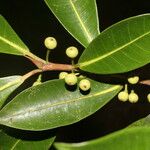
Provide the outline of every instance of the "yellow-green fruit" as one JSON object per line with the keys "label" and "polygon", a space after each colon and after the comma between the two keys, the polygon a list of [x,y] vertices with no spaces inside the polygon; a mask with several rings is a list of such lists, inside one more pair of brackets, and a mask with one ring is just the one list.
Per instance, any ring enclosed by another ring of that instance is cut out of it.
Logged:
{"label": "yellow-green fruit", "polygon": [[139,97],[138,96],[136,93],[132,92],[129,94],[129,102],[134,103],[138,102]]}
{"label": "yellow-green fruit", "polygon": [[135,84],[138,83],[139,79],[139,77],[137,76],[132,77],[128,78],[128,82],[131,84]]}
{"label": "yellow-green fruit", "polygon": [[85,76],[81,75],[78,77],[81,79],[85,78]]}
{"label": "yellow-green fruit", "polygon": [[150,102],[150,92],[147,96],[148,102]]}
{"label": "yellow-green fruit", "polygon": [[80,89],[84,91],[88,91],[90,89],[91,85],[90,81],[86,79],[82,79],[79,83],[79,85]]}
{"label": "yellow-green fruit", "polygon": [[73,73],[69,74],[68,73],[65,77],[65,83],[72,86],[73,84],[74,86],[77,82],[77,78],[75,74]]}
{"label": "yellow-green fruit", "polygon": [[66,55],[71,58],[75,58],[78,54],[78,49],[76,47],[72,46],[70,48],[69,46],[66,50]]}
{"label": "yellow-green fruit", "polygon": [[60,72],[59,77],[59,79],[64,79],[68,73],[66,72]]}
{"label": "yellow-green fruit", "polygon": [[44,46],[45,45],[47,49],[52,49],[56,48],[57,44],[57,42],[55,38],[53,37],[47,37],[44,42]]}
{"label": "yellow-green fruit", "polygon": [[127,92],[125,91],[123,91],[118,94],[118,99],[121,101],[126,102],[127,101],[129,96]]}

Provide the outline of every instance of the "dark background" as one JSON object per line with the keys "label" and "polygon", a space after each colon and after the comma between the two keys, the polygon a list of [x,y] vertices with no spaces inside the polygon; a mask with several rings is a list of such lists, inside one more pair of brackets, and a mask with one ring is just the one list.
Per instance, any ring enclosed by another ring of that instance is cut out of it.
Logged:
{"label": "dark background", "polygon": [[[70,35],[68,33],[56,19],[46,5],[43,0],[0,0],[0,14],[3,15],[12,27],[32,52],[39,56],[43,58],[45,57],[46,49],[43,44],[44,39],[48,36],[54,36],[58,41],[58,45],[57,49],[53,51],[50,57],[51,61],[62,63],[70,63],[70,61],[65,55],[65,50],[67,46],[74,45],[80,49],[81,53],[84,48]],[[82,141],[102,136],[113,131],[120,129],[126,126],[135,120],[141,117],[145,116],[150,113],[150,105],[145,101],[147,93],[143,91],[148,91],[148,87],[144,86],[136,86],[135,88],[137,92],[142,93],[141,98],[139,103],[135,104],[123,103],[119,102],[115,99],[113,100],[95,114],[83,120],[79,123],[65,127],[59,129],[58,136],[58,140],[77,142],[78,141]],[[97,0],[100,21],[100,25],[101,31],[113,24],[125,18],[146,13],[150,13],[150,0],[141,1],[143,0]],[[35,67],[34,65],[25,58],[18,56],[17,57],[12,55],[0,54],[0,77],[7,76],[15,74],[19,74],[23,75]],[[142,68],[125,74],[126,77],[132,74],[138,74],[143,79],[148,78],[150,73],[150,64]],[[52,79],[57,77],[58,72],[49,72],[43,74],[43,80]],[[36,76],[28,80],[22,87],[23,88],[30,86],[32,81],[36,80]]]}

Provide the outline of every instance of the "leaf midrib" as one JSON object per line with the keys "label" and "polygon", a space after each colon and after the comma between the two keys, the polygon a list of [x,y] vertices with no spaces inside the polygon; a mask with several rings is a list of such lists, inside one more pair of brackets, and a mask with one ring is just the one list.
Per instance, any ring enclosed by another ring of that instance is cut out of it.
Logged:
{"label": "leaf midrib", "polygon": [[29,50],[27,49],[25,49],[17,45],[11,41],[10,41],[7,39],[1,36],[0,35],[0,40],[5,43],[9,45],[14,48],[20,52],[25,55],[28,54]]}
{"label": "leaf midrib", "polygon": [[120,88],[122,86],[118,85],[115,85],[117,86],[114,86],[110,88],[96,93],[82,97],[66,101],[64,101],[57,103],[52,104],[43,106],[44,107],[39,107],[41,106],[34,108],[36,109],[29,110],[31,109],[27,110],[26,108],[26,112],[21,112],[17,114],[11,115],[11,116],[0,119],[1,121],[3,120],[4,122],[15,117],[16,116],[20,116],[24,115],[23,116],[27,113],[30,112],[30,114],[33,112],[39,111],[38,112],[42,110],[49,109],[49,108],[65,104],[68,104],[72,102],[76,102],[83,99],[83,100],[91,97],[95,97],[111,92],[116,90]]}
{"label": "leaf midrib", "polygon": [[21,140],[17,140],[14,144],[13,146],[12,144],[12,148],[9,150],[14,150],[14,149]]}
{"label": "leaf midrib", "polygon": [[84,24],[75,6],[73,2],[71,1],[73,0],[69,0],[72,7],[76,15],[76,16],[80,23],[82,28],[86,34],[88,39],[89,44],[92,40],[92,36],[91,38],[90,34]]}
{"label": "leaf midrib", "polygon": [[7,83],[4,85],[0,87],[0,92],[10,87],[22,82],[21,77],[19,77],[19,78],[8,83]]}
{"label": "leaf midrib", "polygon": [[79,67],[84,67],[92,64],[103,59],[104,59],[109,56],[119,51],[133,43],[142,38],[145,36],[148,36],[146,35],[150,34],[150,31],[147,32],[140,36],[131,41],[126,44],[125,44],[122,46],[113,50],[112,51],[101,56],[90,60],[88,61],[82,62],[84,63],[79,63]]}

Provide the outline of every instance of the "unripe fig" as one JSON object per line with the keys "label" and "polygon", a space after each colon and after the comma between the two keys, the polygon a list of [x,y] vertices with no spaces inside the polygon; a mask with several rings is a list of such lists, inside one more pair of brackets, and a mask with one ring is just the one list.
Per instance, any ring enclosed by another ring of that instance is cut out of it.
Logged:
{"label": "unripe fig", "polygon": [[124,91],[121,91],[118,95],[118,99],[121,101],[126,102],[128,100],[128,96],[129,98],[128,92]]}
{"label": "unripe fig", "polygon": [[82,79],[79,83],[79,85],[80,89],[84,91],[88,91],[90,89],[91,85],[90,81],[87,79]]}
{"label": "unripe fig", "polygon": [[139,77],[137,76],[132,77],[128,78],[128,82],[131,84],[135,84],[138,83],[139,79]]}
{"label": "unripe fig", "polygon": [[71,85],[71,86],[76,84],[77,82],[77,78],[75,74],[73,73],[69,73],[71,74],[67,74],[65,77],[65,82],[67,85]]}
{"label": "unripe fig", "polygon": [[133,89],[129,95],[129,102],[134,103],[138,102],[139,97],[138,96],[136,93],[134,93]]}
{"label": "unripe fig", "polygon": [[44,42],[44,46],[45,45],[47,49],[52,49],[56,48],[57,44],[57,42],[55,38],[53,37],[47,37]]}
{"label": "unripe fig", "polygon": [[72,46],[70,48],[69,46],[66,50],[66,55],[71,58],[75,58],[78,54],[78,49],[76,47]]}
{"label": "unripe fig", "polygon": [[59,79],[64,79],[68,73],[66,72],[60,72],[59,77]]}

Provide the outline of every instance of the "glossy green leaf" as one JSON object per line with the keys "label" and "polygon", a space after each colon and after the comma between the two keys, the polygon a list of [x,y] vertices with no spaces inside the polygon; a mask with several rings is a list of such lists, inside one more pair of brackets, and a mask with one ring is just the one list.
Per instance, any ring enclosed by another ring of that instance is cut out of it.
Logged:
{"label": "glossy green leaf", "polygon": [[25,139],[21,139],[14,137],[10,135],[9,135],[3,131],[1,129],[0,134],[0,149],[3,150],[26,150],[30,149],[35,150],[48,150],[51,146],[52,145],[55,138],[56,137],[52,137],[47,139],[38,140],[35,138],[31,140],[30,137],[32,136],[30,134],[28,138],[30,139],[30,140]]}
{"label": "glossy green leaf", "polygon": [[29,51],[25,44],[23,43],[11,27],[5,19],[1,15],[0,17],[0,53],[4,53],[18,55],[24,55],[28,54]]}
{"label": "glossy green leaf", "polygon": [[57,150],[121,150],[149,150],[150,146],[150,141],[149,143],[150,137],[149,138],[150,132],[150,128],[148,127],[135,127],[137,128],[129,129],[125,129],[121,131],[111,134],[102,138],[101,138],[94,140],[80,143],[76,144],[58,143],[55,144]]}
{"label": "glossy green leaf", "polygon": [[140,126],[145,127],[150,127],[150,115],[147,116],[133,123],[129,126],[127,127],[142,127]]}
{"label": "glossy green leaf", "polygon": [[21,76],[8,76],[10,77],[6,77],[0,78],[0,108],[1,108],[5,101],[8,97],[14,90],[20,86],[20,83],[21,85],[23,81],[21,80]]}
{"label": "glossy green leaf", "polygon": [[87,1],[79,0],[45,0],[46,3],[51,10],[60,22],[72,36],[80,42],[83,46],[87,47],[90,42],[99,35],[99,24],[97,10],[96,1],[94,0],[85,0]]}
{"label": "glossy green leaf", "polygon": [[149,150],[150,146],[150,141],[149,143],[150,137],[150,116],[147,116],[147,117],[140,120],[134,123],[127,128],[113,133],[105,136],[104,137],[89,141],[78,143],[56,143],[55,145],[57,149],[58,150],[121,150]]}
{"label": "glossy green leaf", "polygon": [[149,63],[150,61],[150,14],[144,14],[146,15],[142,15],[129,18],[122,21],[110,27],[101,33],[87,48],[83,53],[79,60],[79,66],[82,70],[95,73],[104,74],[108,74],[126,72],[140,67]]}
{"label": "glossy green leaf", "polygon": [[122,87],[118,85],[112,85],[101,83],[95,81],[91,81],[92,88],[89,94],[81,93],[79,89],[69,91],[65,86],[64,80],[53,80],[44,83],[38,86],[32,87],[24,91],[17,96],[7,105],[1,110],[0,115],[0,124],[16,128],[27,130],[44,130],[58,127],[63,126],[74,123],[94,113],[112,99],[118,92]]}
{"label": "glossy green leaf", "polygon": [[121,150],[119,149],[126,150],[149,150],[150,145],[149,141],[150,127],[150,115],[148,115],[148,116],[137,121],[133,123],[125,129],[121,130],[111,134],[104,136],[106,137],[98,138],[98,139],[85,142],[73,144],[71,143],[56,143],[55,146],[56,146],[58,150],[77,150],[75,149],[82,150],[93,150],[91,149],[97,150],[101,150],[105,149],[110,150]]}

